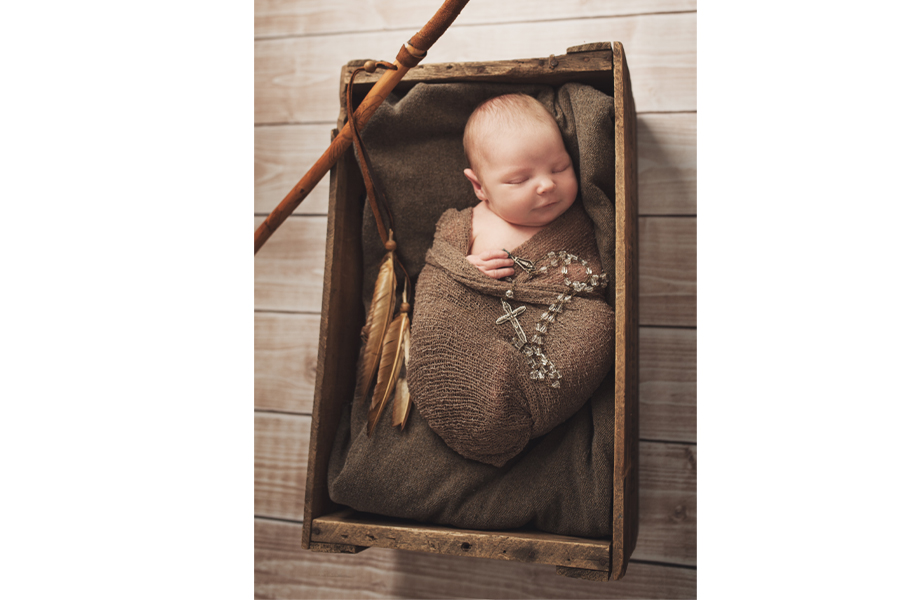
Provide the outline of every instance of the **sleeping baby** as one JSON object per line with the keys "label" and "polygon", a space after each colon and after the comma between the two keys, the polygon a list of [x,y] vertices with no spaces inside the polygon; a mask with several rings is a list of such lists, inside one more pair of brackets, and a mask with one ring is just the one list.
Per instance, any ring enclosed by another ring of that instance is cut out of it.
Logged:
{"label": "sleeping baby", "polygon": [[473,208],[446,211],[438,222],[433,243],[417,283],[412,323],[408,382],[411,397],[428,424],[453,449],[465,457],[500,467],[522,451],[531,439],[543,435],[575,413],[593,393],[614,362],[614,312],[602,298],[607,279],[596,244],[593,225],[578,197],[578,179],[555,119],[538,100],[520,93],[493,97],[477,107],[468,120],[463,138],[469,166],[464,172],[480,202]]}

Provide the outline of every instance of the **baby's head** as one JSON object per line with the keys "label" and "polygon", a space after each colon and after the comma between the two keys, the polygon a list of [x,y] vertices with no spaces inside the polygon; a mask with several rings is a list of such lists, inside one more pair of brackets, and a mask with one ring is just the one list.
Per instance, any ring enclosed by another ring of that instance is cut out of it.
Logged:
{"label": "baby's head", "polygon": [[566,150],[558,127],[554,118],[536,99],[524,94],[510,94],[492,98],[479,105],[471,115],[466,126],[463,143],[470,167],[463,172],[473,185],[476,196],[495,214],[512,224],[526,226],[543,226],[553,221],[571,206],[577,194],[578,186],[572,162]]}

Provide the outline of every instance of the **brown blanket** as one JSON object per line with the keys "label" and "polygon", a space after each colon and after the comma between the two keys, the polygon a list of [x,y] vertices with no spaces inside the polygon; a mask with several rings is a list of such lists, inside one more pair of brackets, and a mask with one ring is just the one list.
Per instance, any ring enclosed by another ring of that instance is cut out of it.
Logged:
{"label": "brown blanket", "polygon": [[601,297],[603,290],[597,283],[602,267],[591,222],[578,201],[569,210],[511,253],[534,263],[533,274],[519,267],[510,282],[488,278],[465,259],[470,243],[472,209],[446,211],[438,223],[434,241],[418,280],[412,326],[408,382],[411,398],[429,425],[450,447],[466,457],[500,467],[524,448],[530,439],[543,435],[575,413],[588,399],[613,364],[614,312]]}
{"label": "brown blanket", "polygon": [[[607,377],[590,399],[573,416],[543,436],[531,440],[523,451],[499,468],[465,458],[450,448],[426,423],[414,406],[404,431],[391,427],[390,419],[382,418],[372,436],[366,435],[368,405],[364,402],[346,403],[329,462],[328,485],[332,500],[357,510],[465,528],[506,529],[528,526],[563,535],[602,537],[611,535],[614,398],[613,377]],[[605,297],[611,305],[614,297],[614,183],[613,98],[588,86],[573,83],[561,86],[456,83],[452,84],[417,84],[404,95],[390,95],[363,131],[375,174],[391,205],[399,255],[414,280],[422,269],[440,217],[449,208],[464,209],[478,203],[462,172],[466,165],[461,139],[467,117],[482,100],[505,93],[522,92],[538,97],[556,118],[577,171],[582,203],[593,224],[597,247],[611,278]],[[384,248],[363,197],[358,206],[363,215],[364,284],[362,297],[367,312]],[[413,328],[417,307],[413,298]]]}

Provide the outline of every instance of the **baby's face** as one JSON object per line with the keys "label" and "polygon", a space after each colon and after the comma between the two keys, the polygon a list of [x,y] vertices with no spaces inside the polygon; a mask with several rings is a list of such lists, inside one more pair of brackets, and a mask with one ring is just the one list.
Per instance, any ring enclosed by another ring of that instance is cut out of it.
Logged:
{"label": "baby's face", "polygon": [[558,128],[553,123],[543,123],[538,126],[510,131],[497,132],[487,137],[488,143],[477,166],[477,175],[467,168],[466,174],[472,182],[477,196],[484,201],[489,209],[509,223],[524,226],[543,226],[548,224],[566,211],[574,202],[578,189],[573,164],[565,148]]}

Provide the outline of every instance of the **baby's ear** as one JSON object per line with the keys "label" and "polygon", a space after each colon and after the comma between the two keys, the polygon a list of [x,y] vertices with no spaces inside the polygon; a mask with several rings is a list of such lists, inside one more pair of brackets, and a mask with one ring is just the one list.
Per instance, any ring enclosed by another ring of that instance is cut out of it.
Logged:
{"label": "baby's ear", "polygon": [[472,185],[475,193],[479,200],[486,201],[487,199],[486,195],[480,182],[479,181],[477,176],[472,169],[468,168],[464,170],[464,174],[469,181]]}

